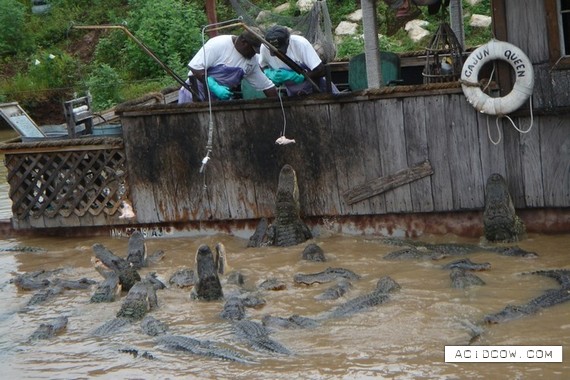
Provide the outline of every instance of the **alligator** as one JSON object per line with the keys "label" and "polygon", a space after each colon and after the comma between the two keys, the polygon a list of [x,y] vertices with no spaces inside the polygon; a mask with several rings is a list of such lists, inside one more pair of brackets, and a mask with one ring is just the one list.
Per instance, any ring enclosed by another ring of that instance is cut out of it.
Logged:
{"label": "alligator", "polygon": [[215,263],[214,256],[210,248],[207,245],[203,244],[197,249],[195,262],[196,266],[196,271],[198,279],[194,287],[195,297],[200,300],[210,301],[223,299],[223,293],[221,284],[218,275],[218,270]]}
{"label": "alligator", "polygon": [[269,331],[262,325],[256,322],[245,319],[233,323],[234,330],[237,336],[249,344],[255,350],[287,355],[291,355],[291,351],[280,343],[274,340],[269,337]]}
{"label": "alligator", "polygon": [[95,257],[105,266],[116,273],[118,277],[123,291],[129,291],[134,284],[142,279],[136,269],[130,265],[128,261],[116,255],[101,244],[95,243],[92,248],[95,254]]}
{"label": "alligator", "polygon": [[248,364],[256,363],[254,361],[245,357],[239,353],[221,346],[213,342],[200,340],[185,336],[164,335],[157,338],[157,343],[168,349],[189,352],[196,355],[215,358]]}
{"label": "alligator", "polygon": [[316,262],[325,262],[326,258],[324,252],[321,247],[314,243],[309,243],[305,248],[302,254],[302,259],[304,260]]}
{"label": "alligator", "polygon": [[122,304],[120,309],[116,316],[121,319],[121,317],[133,320],[141,320],[146,314],[148,312],[158,307],[158,303],[156,294],[156,290],[152,284],[146,281],[139,281],[130,289]]}
{"label": "alligator", "polygon": [[327,289],[322,293],[316,296],[315,295],[315,299],[321,301],[338,299],[348,292],[352,287],[352,283],[344,278],[338,281],[335,285]]}
{"label": "alligator", "polygon": [[554,279],[558,282],[561,287],[566,289],[570,288],[570,269],[554,269],[552,270],[540,270],[531,272],[523,273],[525,275],[529,274],[534,275],[539,275],[549,277]]}
{"label": "alligator", "polygon": [[36,293],[35,292],[27,303],[27,307],[34,306],[44,302],[53,298],[57,295],[61,294],[63,292],[63,288],[59,286],[52,286],[41,290]]}
{"label": "alligator", "polygon": [[389,299],[389,293],[394,291],[400,289],[400,285],[391,278],[386,276],[378,280],[376,288],[370,293],[359,296],[344,303],[324,314],[321,319],[345,317],[368,309],[371,307],[386,303]]}
{"label": "alligator", "polygon": [[279,279],[275,278],[269,278],[259,283],[258,288],[263,290],[276,291],[284,290],[288,287],[287,286],[285,282]]}
{"label": "alligator", "polygon": [[161,280],[157,278],[156,272],[148,272],[143,280],[144,281],[151,283],[153,287],[157,290],[165,289],[167,287],[166,286]]}
{"label": "alligator", "polygon": [[13,247],[4,247],[0,248],[0,252],[23,252],[32,253],[47,252],[47,250],[43,248],[38,247],[24,246],[15,246]]}
{"label": "alligator", "polygon": [[126,348],[128,349],[119,349],[118,352],[122,353],[126,353],[131,355],[135,358],[140,357],[151,360],[155,359],[153,355],[147,351],[145,351],[141,354],[139,354],[139,350],[135,349],[130,349]]}
{"label": "alligator", "polygon": [[68,321],[68,317],[64,316],[60,316],[40,325],[30,336],[29,340],[33,340],[48,339],[61,332],[67,327]]}
{"label": "alligator", "polygon": [[409,247],[394,251],[387,254],[383,257],[386,260],[406,260],[410,259],[414,260],[421,259],[438,260],[447,257],[448,255],[443,254],[429,250],[421,250],[415,247]]}
{"label": "alligator", "polygon": [[473,271],[480,271],[487,270],[491,268],[491,264],[487,262],[483,263],[475,263],[468,259],[459,259],[461,260],[454,261],[442,266],[442,269],[456,269],[454,268]]}
{"label": "alligator", "polygon": [[293,315],[287,318],[280,317],[276,317],[269,315],[265,315],[262,319],[262,325],[268,328],[275,329],[296,329],[313,328],[319,326],[320,324],[317,320],[310,318],[297,315]]}
{"label": "alligator", "polygon": [[118,317],[104,323],[96,328],[92,331],[91,331],[90,335],[95,336],[108,336],[116,333],[122,329],[126,326],[131,324],[131,319],[123,317]]}
{"label": "alligator", "polygon": [[450,273],[451,283],[452,288],[459,289],[463,289],[468,287],[481,285],[485,285],[485,282],[480,278],[472,273],[467,272],[464,268],[453,268]]}
{"label": "alligator", "polygon": [[539,275],[549,277],[557,281],[560,286],[560,289],[551,289],[547,290],[541,295],[522,305],[508,305],[501,311],[497,313],[485,316],[484,322],[493,324],[512,320],[536,313],[545,308],[553,306],[570,300],[570,270],[566,269],[553,269],[551,270],[540,270],[531,272],[523,273],[523,275]]}
{"label": "alligator", "polygon": [[570,301],[570,290],[567,288],[562,288],[558,289],[550,289],[546,291],[541,295],[522,305],[508,305],[501,311],[497,313],[488,315],[484,317],[484,322],[491,324],[500,323],[521,318],[522,317],[537,313],[543,309],[549,307],[565,302]]}
{"label": "alligator", "polygon": [[119,296],[121,291],[121,287],[119,282],[119,278],[116,273],[112,272],[100,283],[91,297],[90,302],[94,303],[111,302],[115,301]]}
{"label": "alligator", "polygon": [[127,255],[126,260],[134,269],[139,270],[146,266],[147,258],[147,252],[145,238],[141,231],[135,230],[131,235],[128,242],[128,251]]}
{"label": "alligator", "polygon": [[259,223],[254,234],[249,241],[248,246],[255,247],[266,245],[270,245],[284,247],[300,244],[312,238],[312,233],[306,224],[301,220],[300,213],[299,192],[296,174],[292,166],[285,164],[280,171],[276,197],[275,212],[275,217],[273,223],[269,226],[267,221],[262,218]]}
{"label": "alligator", "polygon": [[430,259],[437,260],[452,256],[461,256],[477,252],[487,252],[496,253],[505,256],[532,258],[538,257],[538,253],[527,251],[517,246],[498,247],[494,246],[483,246],[472,244],[445,243],[439,244],[426,243],[409,239],[404,239],[392,238],[390,239],[381,241],[387,244],[397,246],[409,246],[400,250],[389,253],[384,258],[390,260],[413,259]]}
{"label": "alligator", "polygon": [[527,251],[517,246],[511,246],[507,247],[497,247],[489,248],[489,250],[503,256],[519,257],[526,258],[535,258],[539,256],[536,252]]}
{"label": "alligator", "polygon": [[218,274],[222,275],[226,274],[229,270],[230,269],[227,263],[227,256],[225,246],[220,242],[216,244],[215,249],[215,253],[214,260],[215,266],[217,269]]}
{"label": "alligator", "polygon": [[336,280],[340,278],[344,278],[350,280],[359,280],[361,276],[347,269],[341,268],[332,268],[330,267],[319,273],[309,274],[304,274],[300,273],[295,275],[293,279],[295,283],[302,284],[310,285],[316,283],[322,283],[331,282]]}
{"label": "alligator", "polygon": [[525,224],[516,214],[512,199],[509,193],[507,183],[501,174],[493,173],[487,180],[485,191],[485,207],[483,215],[484,235],[488,242],[508,242],[519,241],[524,235],[526,231]]}
{"label": "alligator", "polygon": [[14,278],[9,281],[17,287],[22,290],[34,290],[45,289],[51,285],[50,277],[59,273],[64,270],[60,268],[61,269],[52,270],[50,271],[42,270],[31,272],[23,273],[18,275]]}
{"label": "alligator", "polygon": [[269,223],[268,218],[262,217],[257,224],[256,229],[253,235],[249,239],[247,247],[260,247],[267,246],[271,245],[268,234]]}
{"label": "alligator", "polygon": [[168,326],[164,323],[149,315],[146,315],[141,322],[141,328],[143,332],[147,335],[152,336],[156,336],[164,334],[168,331]]}
{"label": "alligator", "polygon": [[169,284],[180,288],[191,287],[195,285],[196,281],[195,273],[192,269],[188,268],[180,268],[171,276],[169,280]]}
{"label": "alligator", "polygon": [[246,313],[245,310],[245,306],[243,302],[240,298],[234,296],[229,298],[224,304],[223,309],[220,313],[220,317],[225,320],[236,321],[245,318]]}

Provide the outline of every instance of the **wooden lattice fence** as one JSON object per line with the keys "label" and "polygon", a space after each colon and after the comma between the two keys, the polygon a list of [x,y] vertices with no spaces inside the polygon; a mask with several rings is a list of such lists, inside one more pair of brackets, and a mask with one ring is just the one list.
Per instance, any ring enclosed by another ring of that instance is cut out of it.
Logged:
{"label": "wooden lattice fence", "polygon": [[9,196],[12,201],[13,217],[19,220],[34,218],[66,218],[74,215],[80,218],[86,216],[112,216],[116,214],[128,197],[126,162],[126,155],[123,149],[121,140],[118,146],[111,138],[97,141],[98,142],[82,140],[80,145],[54,147],[46,144],[5,153],[5,164],[8,171],[7,177],[10,188]]}

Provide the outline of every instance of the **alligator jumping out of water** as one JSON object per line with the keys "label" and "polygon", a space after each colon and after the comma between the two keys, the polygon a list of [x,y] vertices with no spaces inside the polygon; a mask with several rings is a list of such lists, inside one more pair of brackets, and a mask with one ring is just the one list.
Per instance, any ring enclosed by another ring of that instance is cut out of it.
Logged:
{"label": "alligator jumping out of water", "polygon": [[485,207],[483,215],[484,233],[485,238],[491,242],[511,242],[520,240],[525,233],[526,228],[523,221],[516,214],[514,206],[505,179],[499,173],[494,173],[488,178],[485,191]]}
{"label": "alligator jumping out of water", "polygon": [[92,248],[95,254],[95,257],[106,267],[116,273],[119,278],[123,291],[129,291],[134,284],[142,279],[136,269],[126,260],[116,255],[101,244],[95,243]]}
{"label": "alligator jumping out of water", "polygon": [[195,263],[196,271],[198,279],[194,287],[195,295],[198,300],[210,301],[223,299],[223,293],[221,284],[218,275],[218,269],[212,251],[207,245],[203,244],[198,249],[196,253]]}
{"label": "alligator jumping out of water", "polygon": [[269,226],[267,220],[262,219],[255,232],[248,244],[249,247],[257,247],[263,245],[271,245],[284,247],[296,245],[304,242],[312,238],[312,233],[305,223],[301,220],[300,213],[299,192],[295,170],[289,164],[283,166],[280,172],[276,197],[275,214],[275,218],[272,224]]}
{"label": "alligator jumping out of water", "polygon": [[117,318],[125,318],[133,320],[140,320],[150,311],[158,307],[158,303],[156,294],[156,290],[152,283],[145,281],[139,281],[130,289],[121,306],[121,308],[117,314]]}
{"label": "alligator jumping out of water", "polygon": [[139,270],[146,266],[147,258],[147,251],[144,236],[141,231],[135,230],[131,235],[129,239],[128,246],[128,251],[126,261],[131,264],[134,269]]}

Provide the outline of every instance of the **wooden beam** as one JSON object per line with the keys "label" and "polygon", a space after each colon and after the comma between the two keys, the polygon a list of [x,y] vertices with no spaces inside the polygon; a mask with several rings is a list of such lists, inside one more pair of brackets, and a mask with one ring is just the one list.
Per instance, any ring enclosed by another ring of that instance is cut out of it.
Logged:
{"label": "wooden beam", "polygon": [[432,174],[434,173],[429,160],[427,160],[419,164],[410,168],[400,170],[391,175],[375,179],[347,191],[343,195],[344,199],[349,205],[369,198],[395,188],[412,182]]}

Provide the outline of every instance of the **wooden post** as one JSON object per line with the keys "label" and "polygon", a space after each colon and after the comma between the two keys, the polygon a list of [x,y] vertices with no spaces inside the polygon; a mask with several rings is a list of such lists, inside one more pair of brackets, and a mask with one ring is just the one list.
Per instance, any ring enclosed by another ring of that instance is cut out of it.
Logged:
{"label": "wooden post", "polygon": [[368,88],[379,88],[383,82],[382,78],[379,45],[378,36],[376,0],[362,0],[361,4],[363,16],[364,40],[366,69],[368,84]]}
{"label": "wooden post", "polygon": [[[208,22],[208,24],[213,24],[217,23],[216,4],[216,0],[206,0],[206,5],[205,3]],[[209,30],[208,32],[209,38],[214,37],[218,35],[218,31],[216,30]]]}

